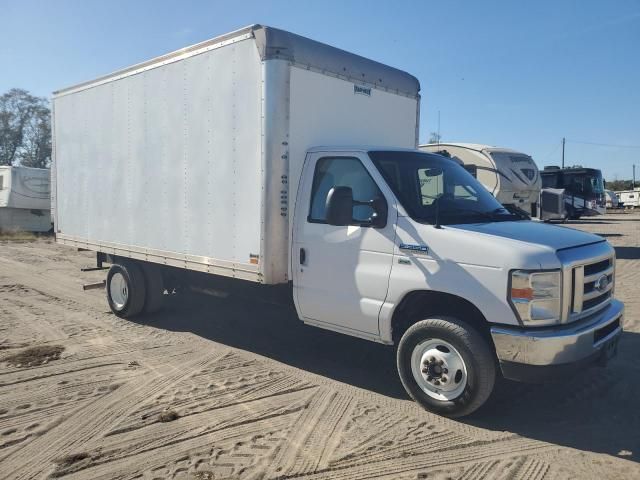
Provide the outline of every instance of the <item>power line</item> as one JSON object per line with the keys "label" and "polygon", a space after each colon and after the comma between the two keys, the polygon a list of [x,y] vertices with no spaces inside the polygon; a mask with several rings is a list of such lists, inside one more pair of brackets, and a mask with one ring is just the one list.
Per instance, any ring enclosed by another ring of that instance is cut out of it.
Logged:
{"label": "power line", "polygon": [[556,153],[561,146],[563,144],[560,142],[555,145],[555,146],[550,152],[540,158],[547,160],[552,154]]}
{"label": "power line", "polygon": [[610,147],[623,148],[640,149],[640,145],[629,145],[611,144],[592,142],[579,141],[567,139],[566,141],[571,143],[578,144],[592,145],[597,146]]}

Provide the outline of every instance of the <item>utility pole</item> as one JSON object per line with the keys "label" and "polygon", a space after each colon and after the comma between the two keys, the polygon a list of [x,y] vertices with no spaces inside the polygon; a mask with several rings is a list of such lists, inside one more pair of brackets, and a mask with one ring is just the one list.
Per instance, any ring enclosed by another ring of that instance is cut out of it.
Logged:
{"label": "utility pole", "polygon": [[438,110],[438,122],[437,139],[437,143],[440,144],[441,137],[440,134],[440,110]]}
{"label": "utility pole", "polygon": [[565,142],[566,140],[564,136],[562,139],[562,169],[564,169],[565,165]]}
{"label": "utility pole", "polygon": [[636,166],[637,165],[633,164],[633,173],[632,186],[632,190],[636,189],[635,188],[635,181],[636,175],[635,177]]}

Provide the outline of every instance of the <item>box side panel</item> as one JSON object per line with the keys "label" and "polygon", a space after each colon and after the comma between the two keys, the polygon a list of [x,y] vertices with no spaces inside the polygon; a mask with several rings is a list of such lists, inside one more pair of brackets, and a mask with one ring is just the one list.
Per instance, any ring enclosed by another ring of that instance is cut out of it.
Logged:
{"label": "box side panel", "polygon": [[100,250],[100,245],[138,253],[149,252],[152,261],[163,261],[162,256],[201,264],[203,271],[215,271],[209,265],[231,269],[226,274],[235,276],[232,270],[238,268],[257,273],[257,267],[249,262],[251,254],[260,254],[261,162],[261,63],[253,40],[244,40],[117,80],[55,98],[55,117],[58,223],[57,229],[66,242],[77,240]]}
{"label": "box side panel", "polygon": [[416,134],[418,99],[366,87],[361,89],[357,84],[327,75],[296,67],[291,67],[289,171],[290,210],[292,214],[300,175],[306,152],[310,148],[315,146],[368,145],[411,148],[416,148]]}

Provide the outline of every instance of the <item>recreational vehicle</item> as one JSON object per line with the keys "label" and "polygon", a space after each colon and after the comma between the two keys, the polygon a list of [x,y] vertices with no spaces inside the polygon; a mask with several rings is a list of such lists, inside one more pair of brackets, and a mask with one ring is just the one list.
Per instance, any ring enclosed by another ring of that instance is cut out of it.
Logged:
{"label": "recreational vehicle", "polygon": [[640,188],[636,188],[632,190],[620,191],[614,192],[620,202],[624,208],[634,209],[640,207]]}
{"label": "recreational vehicle", "polygon": [[605,195],[603,178],[600,170],[591,168],[575,167],[562,168],[555,166],[548,166],[541,172],[542,182],[542,188],[563,189],[566,214],[567,218],[575,220],[583,216],[590,216],[601,215],[605,213]]}
{"label": "recreational vehicle", "polygon": [[486,145],[466,143],[441,143],[439,144],[425,144],[420,146],[421,150],[445,155],[460,163],[502,204],[506,206],[514,205],[532,216],[536,216],[541,184],[538,168],[533,160],[529,155],[510,149]]}
{"label": "recreational vehicle", "polygon": [[0,166],[0,231],[11,231],[16,230],[38,232],[48,232],[52,227],[51,217],[50,178],[50,173],[48,169],[33,168],[18,166]]}
{"label": "recreational vehicle", "polygon": [[605,190],[605,205],[607,209],[616,209],[622,207],[623,204],[619,200],[615,192],[614,192],[610,190]]}

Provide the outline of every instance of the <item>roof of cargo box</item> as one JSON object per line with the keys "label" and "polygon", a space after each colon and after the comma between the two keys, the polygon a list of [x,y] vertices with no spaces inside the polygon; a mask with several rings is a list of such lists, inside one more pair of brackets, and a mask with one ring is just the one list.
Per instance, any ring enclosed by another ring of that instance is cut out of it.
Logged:
{"label": "roof of cargo box", "polygon": [[353,81],[369,83],[374,86],[399,92],[415,97],[420,92],[420,85],[417,78],[403,71],[346,51],[279,29],[258,25],[250,27],[254,33],[262,60],[282,58],[297,64],[315,68],[341,76]]}
{"label": "roof of cargo box", "polygon": [[262,60],[285,59],[295,64],[327,73],[356,82],[361,82],[374,87],[395,92],[417,98],[421,87],[417,78],[403,71],[346,51],[283,30],[256,24],[152,59],[92,80],[53,92],[54,96],[62,95],[89,88],[114,80],[139,73],[169,63],[247,38],[254,38]]}

